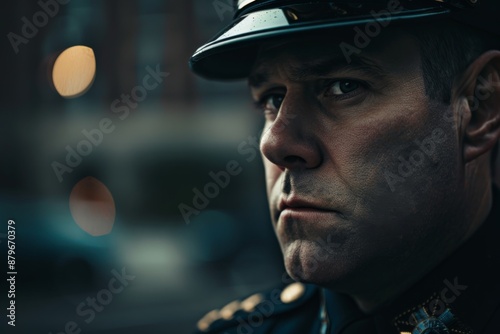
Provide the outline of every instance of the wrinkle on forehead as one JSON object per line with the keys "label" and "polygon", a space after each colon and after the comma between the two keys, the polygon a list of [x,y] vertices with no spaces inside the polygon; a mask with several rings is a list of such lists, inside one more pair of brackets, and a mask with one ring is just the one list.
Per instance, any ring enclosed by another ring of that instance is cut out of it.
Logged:
{"label": "wrinkle on forehead", "polygon": [[[387,31],[382,32],[380,36],[374,37],[368,47],[361,49],[359,53],[350,55],[352,61],[348,62],[340,47],[341,41],[336,40],[329,43],[325,38],[314,37],[307,39],[290,39],[275,43],[270,42],[261,46],[258,57],[248,79],[250,86],[257,87],[263,83],[269,81],[271,75],[277,72],[286,73],[289,79],[293,81],[302,81],[308,74],[320,76],[336,69],[349,68],[358,68],[378,76],[383,76],[388,73],[393,72],[407,73],[417,68],[421,71],[419,48],[417,40],[410,34],[402,32]],[[350,37],[345,39],[347,42]]]}

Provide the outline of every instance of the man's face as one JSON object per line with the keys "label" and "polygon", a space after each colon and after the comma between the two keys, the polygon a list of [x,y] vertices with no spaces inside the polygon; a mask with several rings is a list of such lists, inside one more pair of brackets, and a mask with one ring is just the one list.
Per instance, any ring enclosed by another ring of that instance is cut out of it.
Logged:
{"label": "man's face", "polygon": [[465,235],[468,226],[458,218],[463,186],[459,135],[448,106],[430,101],[425,93],[418,43],[407,34],[386,30],[348,64],[335,40],[295,41],[263,49],[249,79],[253,97],[265,112],[265,127],[260,141],[265,166],[267,190],[274,227],[283,252],[287,270],[294,279],[318,284],[353,294],[361,294],[393,284],[404,284],[408,276],[415,276],[428,270],[445,256]]}

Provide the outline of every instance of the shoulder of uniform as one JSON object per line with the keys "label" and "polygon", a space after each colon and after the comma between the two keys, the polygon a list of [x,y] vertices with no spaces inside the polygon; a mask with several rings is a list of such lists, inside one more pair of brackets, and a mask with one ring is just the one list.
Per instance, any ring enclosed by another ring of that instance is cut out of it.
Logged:
{"label": "shoulder of uniform", "polygon": [[285,316],[295,310],[313,301],[314,297],[318,295],[320,290],[317,286],[295,282],[284,286],[277,287],[264,293],[257,293],[240,300],[233,301],[221,308],[209,312],[198,321],[196,333],[218,333],[235,330],[239,327],[253,327],[266,328],[266,323],[280,316]]}

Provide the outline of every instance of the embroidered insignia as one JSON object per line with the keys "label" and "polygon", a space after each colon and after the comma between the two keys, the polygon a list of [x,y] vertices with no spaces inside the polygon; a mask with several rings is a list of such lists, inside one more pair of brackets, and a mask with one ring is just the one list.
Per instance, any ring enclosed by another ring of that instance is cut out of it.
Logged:
{"label": "embroidered insignia", "polygon": [[413,330],[412,334],[450,334],[450,328],[455,321],[455,317],[451,311],[447,309],[440,315],[438,317],[430,316],[424,308],[420,308],[420,309],[412,314],[416,321],[418,325]]}
{"label": "embroidered insignia", "polygon": [[425,302],[406,311],[397,316],[394,320],[394,325],[401,334],[473,334],[472,330],[453,314],[450,306],[439,299],[437,294],[434,294],[429,298]]}

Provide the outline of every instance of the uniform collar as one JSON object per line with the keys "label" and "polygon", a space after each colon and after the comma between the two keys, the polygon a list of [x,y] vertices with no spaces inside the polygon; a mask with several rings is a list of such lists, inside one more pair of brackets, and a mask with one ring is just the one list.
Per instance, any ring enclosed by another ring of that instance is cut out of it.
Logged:
{"label": "uniform collar", "polygon": [[350,297],[328,291],[323,291],[330,322],[330,334],[354,334],[362,332],[366,334],[377,333],[385,334],[407,332],[412,332],[416,325],[419,317],[426,314],[436,318],[449,316],[450,311],[453,316],[453,325],[449,325],[454,331],[466,334],[481,332],[500,305],[500,286],[496,275],[497,269],[500,265],[500,244],[497,239],[500,234],[500,195],[498,189],[493,189],[494,199],[492,209],[488,218],[469,240],[431,272],[406,292],[385,308],[370,316],[364,315],[357,307]]}

